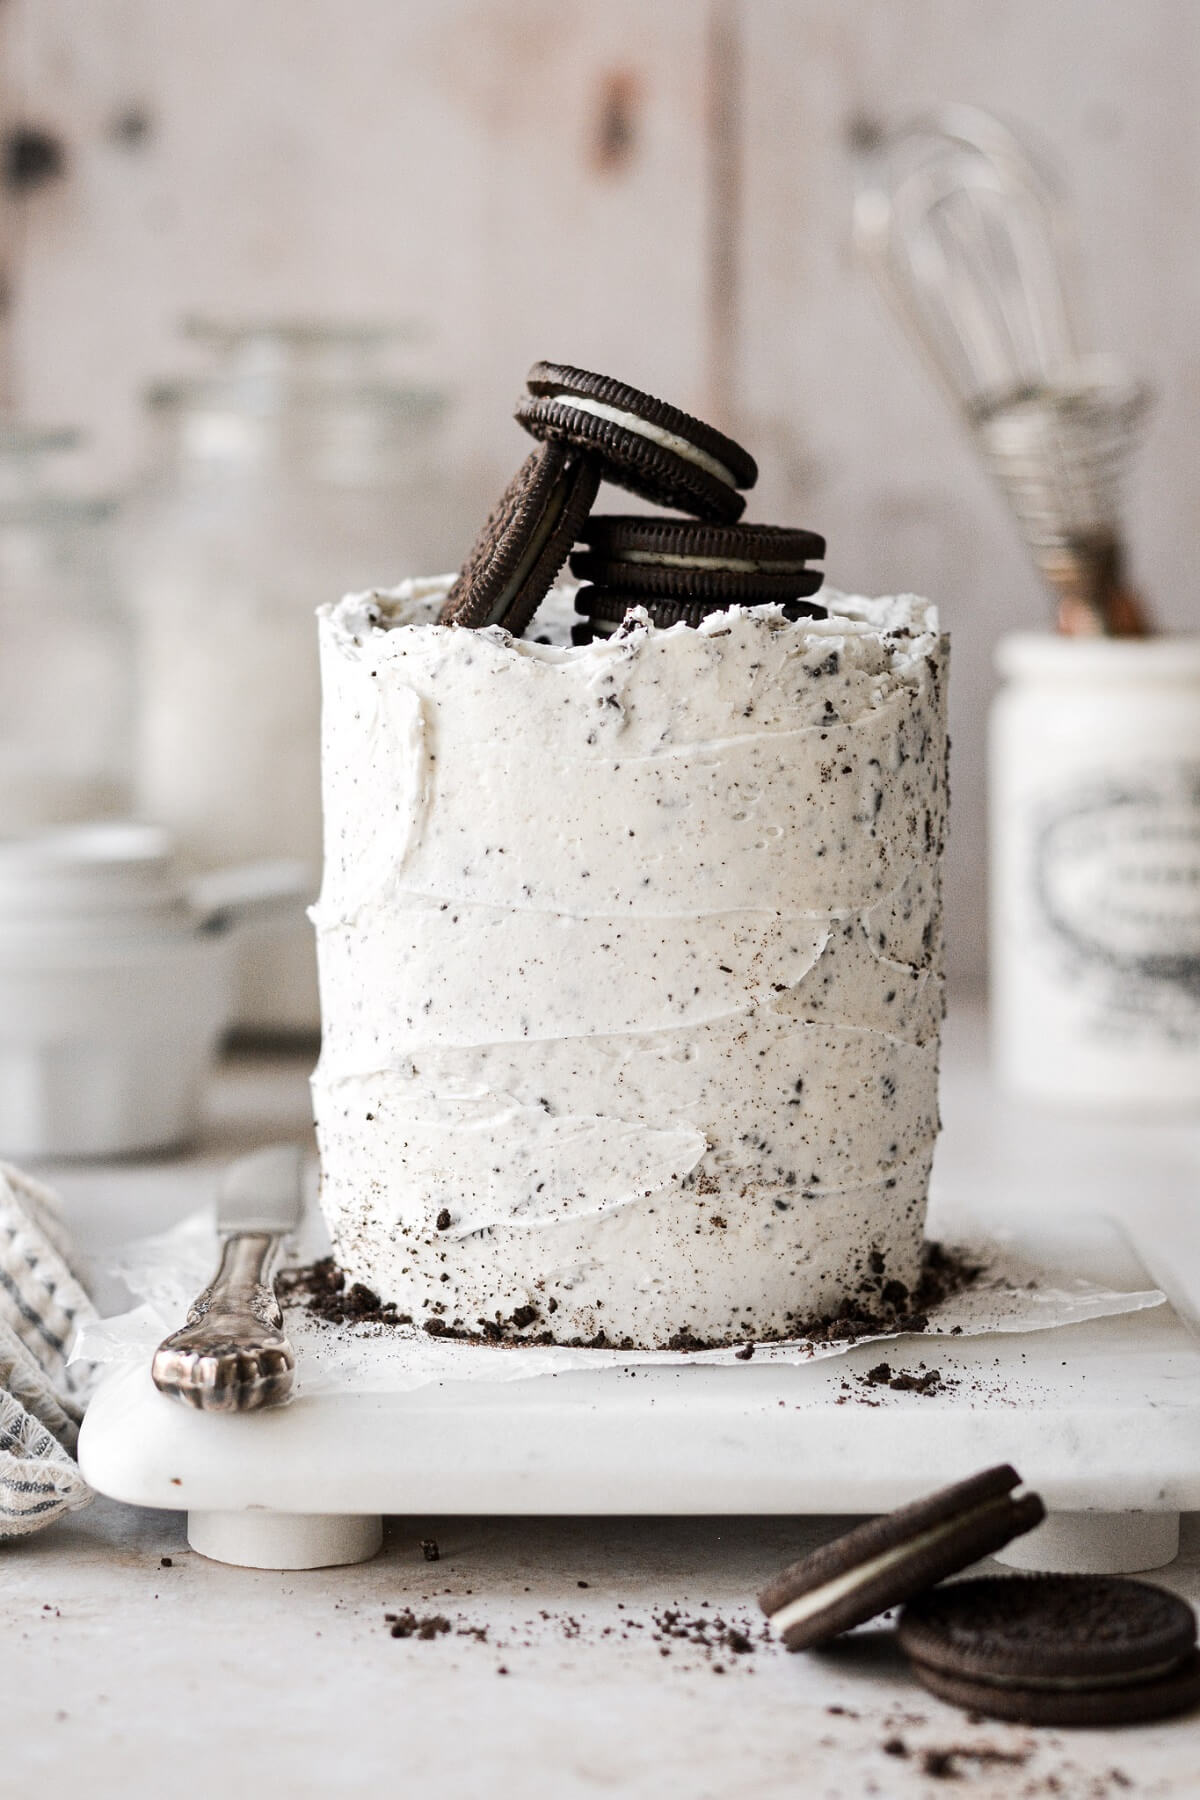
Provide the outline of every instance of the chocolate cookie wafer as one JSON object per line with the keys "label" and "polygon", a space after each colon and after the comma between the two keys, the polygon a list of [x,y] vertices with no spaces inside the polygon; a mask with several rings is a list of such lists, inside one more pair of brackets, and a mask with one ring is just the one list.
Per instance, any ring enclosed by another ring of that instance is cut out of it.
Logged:
{"label": "chocolate cookie wafer", "polygon": [[528,395],[519,402],[515,417],[533,436],[575,447],[600,461],[605,478],[656,503],[711,520],[730,521],[738,519],[746,502],[738,490],[753,487],[758,475],[755,460],[732,439],[680,409],[613,378],[545,360],[534,365],[527,379]]}
{"label": "chocolate cookie wafer", "polygon": [[899,1638],[918,1679],[935,1695],[970,1710],[1030,1725],[1101,1726],[1148,1721],[1187,1710],[1200,1703],[1200,1659],[1196,1651],[1196,1621],[1191,1606],[1164,1589],[1128,1578],[1078,1575],[1017,1575],[972,1579],[923,1594],[906,1606],[899,1623]]}
{"label": "chocolate cookie wafer", "polygon": [[543,442],[525,461],[492,510],[440,612],[440,623],[472,627],[501,625],[515,636],[521,635],[563,565],[596,496],[601,475],[596,461],[556,441]]}
{"label": "chocolate cookie wafer", "polygon": [[1021,1479],[1011,1467],[1003,1464],[859,1526],[794,1564],[761,1591],[758,1602],[790,1651],[817,1646],[918,1594],[1039,1524],[1045,1511],[1037,1494],[1012,1495]]}
{"label": "chocolate cookie wafer", "polygon": [[[589,622],[595,635],[611,635],[621,624],[630,608],[644,607],[655,625],[664,628],[681,622],[694,628],[707,616],[727,610],[734,601],[691,599],[685,596],[657,596],[597,586],[580,588],[575,597],[576,610]],[[826,609],[814,601],[797,599],[782,601],[782,610],[789,619],[827,617]]]}
{"label": "chocolate cookie wafer", "polygon": [[571,572],[597,586],[634,594],[730,604],[753,604],[811,596],[822,586],[823,572],[807,565],[825,554],[825,540],[817,533],[797,528],[753,524],[713,525],[689,520],[602,514],[589,517],[579,534],[586,547],[570,557]]}

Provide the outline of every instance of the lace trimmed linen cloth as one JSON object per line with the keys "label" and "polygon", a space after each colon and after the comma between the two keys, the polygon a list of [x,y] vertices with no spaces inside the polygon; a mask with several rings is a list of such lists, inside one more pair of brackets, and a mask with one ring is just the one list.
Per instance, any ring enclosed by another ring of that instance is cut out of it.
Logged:
{"label": "lace trimmed linen cloth", "polygon": [[69,1246],[52,1191],[8,1164],[0,1163],[0,1541],[36,1531],[92,1498],[74,1456],[83,1409],[92,1383],[89,1364],[69,1360],[79,1328],[96,1320],[96,1311],[71,1264]]}

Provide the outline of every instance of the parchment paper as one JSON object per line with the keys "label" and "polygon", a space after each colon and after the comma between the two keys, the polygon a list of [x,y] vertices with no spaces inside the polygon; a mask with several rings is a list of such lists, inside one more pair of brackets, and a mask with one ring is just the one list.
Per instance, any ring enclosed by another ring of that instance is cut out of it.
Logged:
{"label": "parchment paper", "polygon": [[[286,1328],[297,1355],[297,1392],[400,1392],[444,1381],[514,1381],[579,1370],[648,1365],[654,1367],[733,1364],[738,1358],[737,1348],[699,1351],[631,1351],[475,1344],[431,1338],[417,1327],[383,1327],[376,1324],[329,1325],[295,1302],[286,1307]],[[972,1286],[928,1310],[928,1326],[920,1341],[1045,1329],[1158,1306],[1165,1300],[1158,1289],[1122,1290],[1032,1262],[1012,1245],[995,1238],[953,1246],[984,1271]],[[162,1338],[182,1323],[189,1304],[212,1277],[218,1255],[212,1214],[198,1212],[165,1234],[132,1242],[114,1257],[112,1267],[140,1303],[127,1313],[90,1323],[80,1335],[73,1356],[103,1364],[147,1361]],[[889,1330],[834,1344],[803,1339],[754,1346],[754,1363],[795,1365],[840,1355],[857,1344],[885,1341],[902,1334]],[[308,1263],[329,1252],[320,1216],[310,1215],[289,1248],[289,1263]]]}

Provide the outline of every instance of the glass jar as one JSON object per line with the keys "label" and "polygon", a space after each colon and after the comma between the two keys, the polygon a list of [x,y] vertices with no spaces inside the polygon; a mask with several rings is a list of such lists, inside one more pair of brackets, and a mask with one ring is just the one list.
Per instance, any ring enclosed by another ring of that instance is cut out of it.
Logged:
{"label": "glass jar", "polygon": [[[213,356],[211,373],[156,389],[149,399],[155,435],[152,469],[135,514],[129,547],[138,626],[139,702],[135,778],[140,815],[169,827],[194,870],[258,856],[301,858],[311,867],[314,894],[320,866],[319,695],[315,608],[347,591],[385,584],[458,558],[445,541],[444,509],[436,506],[436,445],[445,402],[435,390],[388,380],[383,363],[399,334],[385,329],[285,324],[191,327]],[[319,1022],[311,931],[299,912],[293,927],[247,943],[240,976],[239,1025],[255,1032],[310,1032]]]}
{"label": "glass jar", "polygon": [[78,442],[73,432],[0,425],[0,835],[119,814],[127,807],[131,720],[133,708],[130,622],[118,604],[111,566],[111,502],[74,497],[47,484],[46,464]]}

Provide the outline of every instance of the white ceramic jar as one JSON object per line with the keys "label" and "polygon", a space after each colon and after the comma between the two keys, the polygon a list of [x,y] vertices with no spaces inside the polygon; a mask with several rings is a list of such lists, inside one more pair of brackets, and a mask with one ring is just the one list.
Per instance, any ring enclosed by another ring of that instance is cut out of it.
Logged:
{"label": "white ceramic jar", "polygon": [[162,830],[141,825],[97,823],[0,841],[0,1155],[16,1159],[127,1154],[171,1147],[187,1140],[198,1126],[204,1081],[233,1010],[237,920],[283,901],[294,906],[301,875],[295,865],[260,865],[210,880],[207,889],[185,887],[174,864],[171,841]]}
{"label": "white ceramic jar", "polygon": [[1000,642],[997,665],[1006,682],[993,707],[990,750],[991,994],[994,1051],[999,1073],[1009,1090],[1031,1097],[1135,1113],[1200,1107],[1200,638],[1090,639],[1016,633]]}

